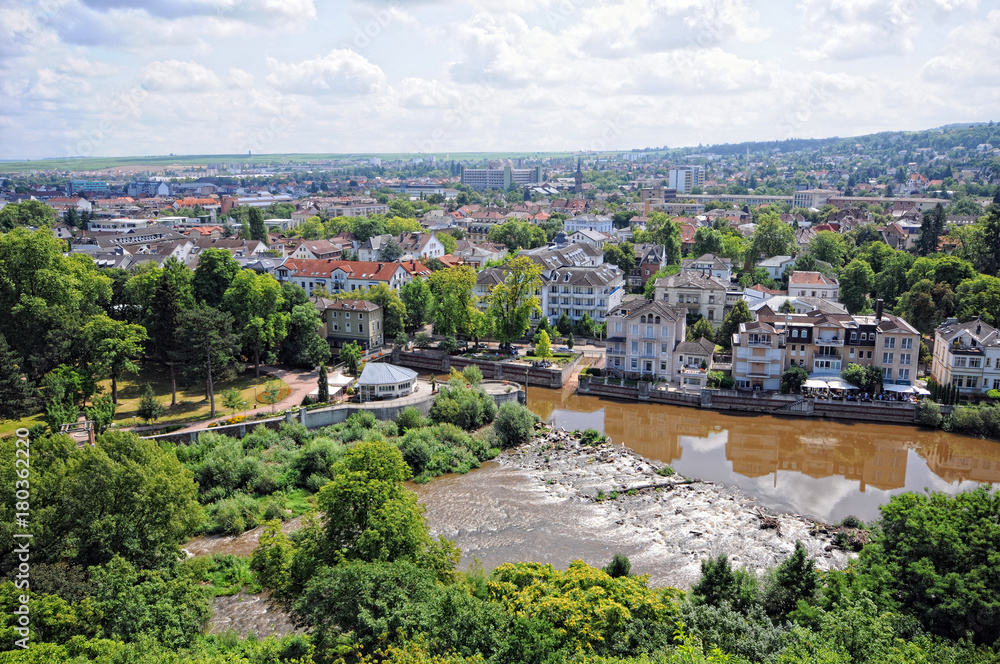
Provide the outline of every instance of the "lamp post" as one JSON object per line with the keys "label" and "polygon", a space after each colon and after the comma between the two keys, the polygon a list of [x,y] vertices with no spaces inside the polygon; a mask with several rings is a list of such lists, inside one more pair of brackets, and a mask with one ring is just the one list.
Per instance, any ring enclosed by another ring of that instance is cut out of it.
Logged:
{"label": "lamp post", "polygon": [[253,409],[257,409],[257,400],[256,385],[253,386],[254,394],[254,402]]}

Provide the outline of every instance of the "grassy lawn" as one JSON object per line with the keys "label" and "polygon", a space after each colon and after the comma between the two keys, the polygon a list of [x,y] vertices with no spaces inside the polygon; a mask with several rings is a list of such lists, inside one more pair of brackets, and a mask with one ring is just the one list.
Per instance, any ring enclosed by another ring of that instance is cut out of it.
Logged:
{"label": "grassy lawn", "polygon": [[14,435],[16,430],[20,427],[29,428],[37,424],[44,424],[42,412],[19,420],[13,420],[0,422],[0,438]]}
{"label": "grassy lawn", "polygon": [[[549,360],[549,361],[558,366],[564,366],[573,360],[576,355],[575,353],[555,352]],[[526,355],[519,358],[525,361],[530,362],[540,361],[544,358],[534,355]]]}
{"label": "grassy lawn", "polygon": [[[135,416],[142,393],[147,383],[151,385],[157,398],[165,407],[164,415],[156,421],[156,425],[195,422],[209,418],[210,405],[205,396],[204,383],[200,382],[185,389],[178,385],[177,405],[170,407],[170,385],[169,374],[157,368],[149,368],[134,376],[130,375],[118,381],[118,405],[116,421],[124,425],[143,424]],[[222,405],[222,392],[232,387],[239,388],[247,404],[248,412],[252,412],[255,385],[257,397],[262,397],[264,386],[270,379],[264,373],[258,380],[250,369],[231,382],[215,384],[216,417],[228,416],[231,412]],[[103,381],[100,385],[104,390],[103,394],[110,394],[110,381]],[[283,397],[288,395],[290,388],[280,380]],[[258,409],[267,407],[258,401]]]}

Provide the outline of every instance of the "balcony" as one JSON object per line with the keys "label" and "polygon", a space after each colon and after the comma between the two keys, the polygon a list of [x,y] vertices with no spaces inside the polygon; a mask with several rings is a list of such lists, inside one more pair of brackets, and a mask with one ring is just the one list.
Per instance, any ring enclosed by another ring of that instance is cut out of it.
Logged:
{"label": "balcony", "polygon": [[821,338],[814,339],[814,344],[821,347],[843,347],[844,343],[843,339],[837,338],[829,338],[825,339]]}

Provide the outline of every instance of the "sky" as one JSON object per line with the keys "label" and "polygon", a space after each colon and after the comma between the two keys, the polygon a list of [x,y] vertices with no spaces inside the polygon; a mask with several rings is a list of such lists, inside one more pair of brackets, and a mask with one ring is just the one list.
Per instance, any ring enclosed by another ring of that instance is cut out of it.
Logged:
{"label": "sky", "polygon": [[181,154],[620,150],[804,137],[852,136],[885,130],[925,129],[955,122],[998,120],[1000,105],[1000,1],[963,0],[326,0],[0,0],[0,159]]}

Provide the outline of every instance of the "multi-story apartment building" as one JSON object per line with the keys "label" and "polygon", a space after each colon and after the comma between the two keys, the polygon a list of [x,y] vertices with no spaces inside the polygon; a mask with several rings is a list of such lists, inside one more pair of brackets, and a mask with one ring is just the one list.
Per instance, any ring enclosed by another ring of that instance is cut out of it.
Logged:
{"label": "multi-story apartment building", "polygon": [[363,289],[382,283],[398,291],[402,285],[411,281],[413,277],[420,276],[426,278],[432,272],[420,262],[414,261],[387,263],[354,261],[293,259],[288,258],[274,268],[274,274],[279,283],[288,281],[302,287],[310,297],[316,289],[324,289],[330,293]]}
{"label": "multi-story apartment building", "polygon": [[839,283],[834,279],[826,276],[819,272],[805,271],[792,271],[789,277],[788,290],[788,296],[818,297],[835,301],[839,299]]}
{"label": "multi-story apartment building", "polygon": [[741,296],[741,292],[728,282],[713,276],[709,276],[697,271],[689,271],[657,279],[655,283],[655,299],[672,306],[674,305],[686,308],[689,314],[700,315],[714,325],[721,325],[726,312]]}
{"label": "multi-story apartment building", "polygon": [[613,235],[613,222],[612,218],[608,216],[589,214],[581,214],[565,220],[563,232],[568,236],[577,231],[584,230],[596,231],[608,235]]}
{"label": "multi-story apartment building", "polygon": [[1000,331],[977,318],[960,324],[955,318],[950,318],[936,330],[931,372],[934,380],[941,384],[952,384],[957,386],[962,393],[971,394],[1000,388]]}
{"label": "multi-story apartment building", "polygon": [[779,390],[781,375],[784,369],[784,335],[779,333],[771,323],[760,321],[740,323],[739,331],[733,334],[732,349],[732,374],[738,388],[761,390]]}
{"label": "multi-story apartment building", "polygon": [[[777,349],[781,368],[778,375],[787,368],[798,366],[817,378],[838,376],[847,365],[877,366],[882,370],[884,384],[911,386],[915,384],[920,341],[920,335],[914,328],[897,316],[882,313],[880,302],[875,316],[854,316],[847,314],[814,311],[807,314],[761,313],[757,322],[770,327],[778,337],[772,349]],[[733,375],[739,387],[754,387],[759,384],[762,389],[775,389],[772,373],[746,373],[754,368],[738,361],[741,355],[751,360],[755,355],[744,342],[742,352],[736,349],[738,335],[734,335],[734,354]],[[757,351],[756,356],[774,358],[774,354]]]}
{"label": "multi-story apartment building", "polygon": [[704,166],[694,165],[692,166],[681,166],[676,168],[670,169],[668,177],[668,183],[669,187],[675,189],[677,194],[691,193],[694,187],[703,187],[705,180]]}
{"label": "multi-story apartment building", "polygon": [[675,381],[682,368],[674,351],[677,346],[685,341],[686,329],[686,309],[673,307],[657,300],[637,300],[618,306],[608,316],[608,337],[606,351],[606,367],[610,370],[620,372],[631,379],[649,375],[668,381]]}
{"label": "multi-story apartment building", "polygon": [[337,348],[355,341],[365,350],[383,345],[383,331],[382,310],[380,306],[369,301],[353,299],[336,301],[324,298],[315,298],[314,303],[321,316],[324,328],[324,335],[332,347]]}

